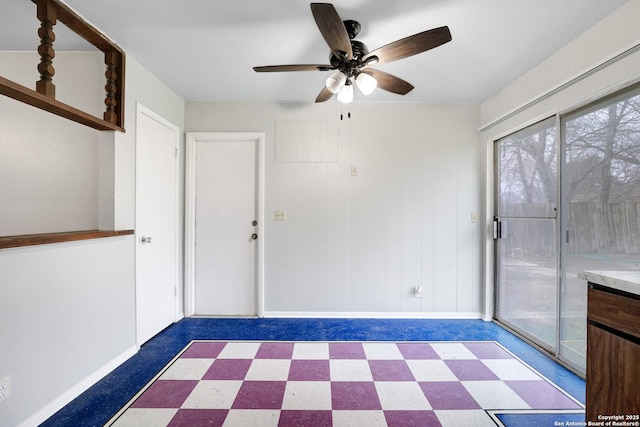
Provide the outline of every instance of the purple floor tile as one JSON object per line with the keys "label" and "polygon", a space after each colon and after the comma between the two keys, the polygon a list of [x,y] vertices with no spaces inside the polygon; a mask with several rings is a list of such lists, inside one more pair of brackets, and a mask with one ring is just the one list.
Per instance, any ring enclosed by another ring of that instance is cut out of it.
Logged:
{"label": "purple floor tile", "polygon": [[366,357],[362,343],[329,343],[329,355],[330,359],[366,359]]}
{"label": "purple floor tile", "polygon": [[331,387],[332,409],[337,410],[380,410],[381,406],[374,383],[372,382],[332,382]]}
{"label": "purple floor tile", "polygon": [[169,423],[167,427],[192,427],[197,426],[218,427],[222,426],[228,413],[228,409],[180,409]]}
{"label": "purple floor tile", "polygon": [[420,382],[419,384],[422,390],[433,409],[438,410],[451,410],[456,409],[460,410],[467,409],[480,409],[480,406],[460,382],[454,381],[447,381],[443,382]]}
{"label": "purple floor tile", "polygon": [[514,357],[497,344],[493,342],[467,342],[463,344],[479,359],[513,359]]}
{"label": "purple floor tile", "polygon": [[308,410],[282,410],[280,416],[279,423],[279,427],[299,427],[303,426],[316,427],[332,427],[332,411]]}
{"label": "purple floor tile", "polygon": [[399,350],[405,359],[409,360],[414,359],[440,359],[440,357],[431,346],[427,343],[398,343],[397,346]]}
{"label": "purple floor tile", "polygon": [[445,363],[460,381],[471,381],[494,380],[500,379],[485,365],[479,360],[446,360]]}
{"label": "purple floor tile", "polygon": [[283,399],[286,385],[286,381],[244,381],[240,389],[232,406],[232,409],[280,409]]}
{"label": "purple floor tile", "polygon": [[406,362],[403,360],[370,360],[368,361],[374,381],[416,381]]}
{"label": "purple floor tile", "polygon": [[278,343],[266,342],[261,344],[259,349],[255,357],[257,359],[291,359],[293,352],[294,347],[294,343]]}
{"label": "purple floor tile", "polygon": [[189,395],[193,390],[198,382],[197,380],[156,380],[130,407],[139,408],[177,408],[181,406]]}
{"label": "purple floor tile", "polygon": [[212,364],[203,377],[204,380],[244,380],[252,361],[251,359],[217,359]]}
{"label": "purple floor tile", "polygon": [[193,342],[189,347],[180,357],[183,358],[216,358],[220,353],[227,343],[223,342]]}
{"label": "purple floor tile", "polygon": [[541,380],[537,381],[503,381],[534,409],[582,409],[579,405],[572,400],[553,386],[545,381]]}
{"label": "purple floor tile", "polygon": [[288,379],[290,381],[330,381],[330,365],[329,360],[292,360],[291,362]]}
{"label": "purple floor tile", "polygon": [[433,411],[419,411],[385,411],[384,414],[389,427],[422,427],[426,426],[433,427],[439,427],[441,424]]}

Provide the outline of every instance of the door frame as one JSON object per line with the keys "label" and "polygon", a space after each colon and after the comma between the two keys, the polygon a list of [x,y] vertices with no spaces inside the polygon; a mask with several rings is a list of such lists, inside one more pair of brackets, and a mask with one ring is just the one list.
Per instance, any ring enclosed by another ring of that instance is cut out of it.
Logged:
{"label": "door frame", "polygon": [[[175,252],[174,257],[175,261],[174,296],[174,322],[183,317],[183,312],[181,308],[179,287],[180,281],[180,247],[179,243],[180,237],[180,184],[179,152],[180,132],[180,128],[152,110],[137,102],[136,105],[136,124],[142,114],[151,119],[172,130],[175,136],[174,144],[175,148],[175,156],[174,165],[176,185],[175,192],[175,210],[174,214],[175,222]],[[136,142],[135,147],[136,164],[135,179],[136,205],[135,212],[135,228],[136,232],[135,257],[138,258],[138,251],[140,250],[141,238],[138,234],[141,220],[139,214],[140,210],[138,204],[139,183],[141,182],[139,163],[142,154],[138,143],[140,136],[140,131],[137,125],[135,137]],[[139,311],[137,305],[140,300],[140,290],[138,284],[139,273],[137,261],[136,263],[135,274],[136,288],[135,286],[136,306],[136,342],[139,347],[142,343],[138,342],[139,336]]]}
{"label": "door frame", "polygon": [[195,314],[195,205],[196,199],[196,148],[198,143],[238,141],[254,141],[256,145],[256,178],[258,235],[257,244],[257,254],[255,262],[255,311],[258,317],[264,317],[264,272],[265,208],[264,203],[265,181],[265,133],[261,132],[187,132],[186,137],[185,198],[185,315],[190,316]]}

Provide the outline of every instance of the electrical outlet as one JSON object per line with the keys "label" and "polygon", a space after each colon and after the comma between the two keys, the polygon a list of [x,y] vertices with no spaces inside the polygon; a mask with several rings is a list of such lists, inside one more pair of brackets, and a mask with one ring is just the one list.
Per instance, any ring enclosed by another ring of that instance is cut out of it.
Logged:
{"label": "electrical outlet", "polygon": [[10,395],[11,387],[10,376],[7,376],[7,377],[0,379],[0,401],[7,399]]}
{"label": "electrical outlet", "polygon": [[286,221],[286,211],[284,210],[276,210],[275,213],[275,220],[278,221]]}

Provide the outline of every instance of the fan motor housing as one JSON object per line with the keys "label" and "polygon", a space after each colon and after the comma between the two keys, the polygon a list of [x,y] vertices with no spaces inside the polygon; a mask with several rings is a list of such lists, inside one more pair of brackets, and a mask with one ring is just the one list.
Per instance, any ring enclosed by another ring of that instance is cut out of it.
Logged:
{"label": "fan motor housing", "polygon": [[352,20],[344,20],[343,23],[347,32],[349,39],[353,40],[359,33],[361,29],[361,25],[358,21]]}

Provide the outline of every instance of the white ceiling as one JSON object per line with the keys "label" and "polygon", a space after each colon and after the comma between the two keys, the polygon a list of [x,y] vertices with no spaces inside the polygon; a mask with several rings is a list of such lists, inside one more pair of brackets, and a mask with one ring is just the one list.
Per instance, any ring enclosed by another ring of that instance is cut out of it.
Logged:
{"label": "white ceiling", "polygon": [[[252,66],[309,63],[328,63],[329,50],[317,28],[308,3],[295,0],[64,0],[78,13],[107,35],[130,55],[186,100],[247,101],[289,101],[312,102],[320,91],[329,72],[254,73]],[[452,41],[431,51],[376,67],[411,82],[417,88],[403,97],[378,90],[367,98],[356,92],[356,101],[462,102],[481,102],[543,60],[628,0],[335,0],[334,5],[342,19],[356,19],[363,27],[357,38],[372,50],[396,40],[431,28],[448,25],[452,34]],[[0,0],[0,50],[36,50],[38,42],[34,3],[27,0]],[[75,39],[75,35],[57,25],[54,47],[59,50],[83,48],[84,43]]]}

